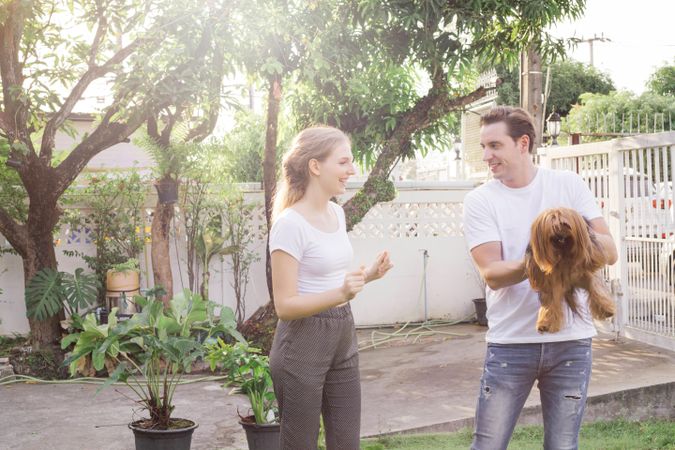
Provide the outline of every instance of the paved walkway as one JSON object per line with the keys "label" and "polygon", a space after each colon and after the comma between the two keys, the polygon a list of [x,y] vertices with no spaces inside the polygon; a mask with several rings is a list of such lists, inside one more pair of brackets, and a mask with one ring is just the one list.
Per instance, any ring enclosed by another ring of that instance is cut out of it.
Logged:
{"label": "paved walkway", "polygon": [[[438,335],[413,344],[395,343],[391,346],[364,351],[361,355],[361,366],[363,393],[362,432],[364,436],[414,429],[454,429],[468,422],[473,415],[485,349],[483,328],[472,325],[459,325],[442,329],[458,336]],[[123,396],[124,389],[107,389],[95,396],[97,385],[52,385],[16,384],[0,388],[0,449],[48,450],[101,449],[134,449],[133,436],[125,425],[132,420],[132,402]],[[663,383],[675,382],[675,354],[631,341],[616,342],[605,335],[594,340],[594,367],[590,389],[590,397]],[[173,416],[191,418],[200,424],[193,437],[193,449],[246,449],[245,436],[237,422],[237,411],[247,412],[246,398],[239,396],[230,396],[215,382],[182,385],[175,394],[176,410]],[[525,405],[537,407],[538,393],[536,387]],[[359,335],[365,341],[370,337],[371,330],[360,330]]]}

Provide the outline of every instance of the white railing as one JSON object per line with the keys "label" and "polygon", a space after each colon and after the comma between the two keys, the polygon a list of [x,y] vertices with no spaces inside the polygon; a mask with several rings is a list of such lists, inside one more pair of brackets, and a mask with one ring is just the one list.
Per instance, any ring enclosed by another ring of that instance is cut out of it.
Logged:
{"label": "white railing", "polygon": [[586,179],[599,204],[619,248],[619,261],[608,269],[607,274],[619,303],[619,312],[613,324],[614,330],[621,334],[670,349],[675,349],[675,278],[673,274],[673,262],[675,258],[675,219],[673,212],[675,169],[675,132],[663,132],[566,147],[551,147],[544,149],[541,163],[552,168],[573,170]]}

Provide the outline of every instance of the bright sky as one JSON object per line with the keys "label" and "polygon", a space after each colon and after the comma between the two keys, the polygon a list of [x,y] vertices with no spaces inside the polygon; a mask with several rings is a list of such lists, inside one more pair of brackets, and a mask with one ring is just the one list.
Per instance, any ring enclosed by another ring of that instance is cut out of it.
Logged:
{"label": "bright sky", "polygon": [[[603,35],[611,40],[606,42],[597,41],[593,42],[594,62],[595,67],[609,74],[618,89],[627,89],[640,95],[645,89],[645,84],[655,69],[666,63],[674,64],[675,52],[675,0],[587,0],[585,16],[577,21],[562,23],[550,30],[554,36],[563,38],[574,37],[586,39]],[[576,48],[568,52],[571,58],[586,63],[590,62],[589,43],[579,43]]]}

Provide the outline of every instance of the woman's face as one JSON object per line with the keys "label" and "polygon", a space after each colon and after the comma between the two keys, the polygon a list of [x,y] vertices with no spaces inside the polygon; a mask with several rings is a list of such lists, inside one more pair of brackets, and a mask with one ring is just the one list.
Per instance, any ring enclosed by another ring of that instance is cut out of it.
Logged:
{"label": "woman's face", "polygon": [[322,189],[330,196],[341,195],[346,191],[346,183],[349,178],[356,173],[353,163],[353,157],[350,146],[346,141],[336,147],[323,162],[318,162],[318,173],[317,180]]}

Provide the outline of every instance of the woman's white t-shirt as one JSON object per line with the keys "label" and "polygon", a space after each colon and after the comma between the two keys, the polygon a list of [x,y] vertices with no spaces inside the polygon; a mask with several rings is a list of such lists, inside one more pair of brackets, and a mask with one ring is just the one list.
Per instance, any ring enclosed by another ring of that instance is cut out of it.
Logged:
{"label": "woman's white t-shirt", "polygon": [[346,272],[353,259],[353,250],[347,234],[345,216],[342,207],[335,203],[329,202],[329,206],[339,220],[337,230],[333,232],[324,232],[314,227],[299,213],[292,208],[288,208],[281,212],[274,222],[270,232],[269,245],[270,253],[279,250],[286,252],[299,262],[297,288],[299,294],[319,293],[342,286]]}
{"label": "woman's white t-shirt", "polygon": [[[526,187],[513,189],[496,180],[492,180],[475,189],[466,196],[464,202],[464,234],[470,250],[486,242],[501,241],[503,260],[518,260],[524,257],[530,238],[530,228],[535,218],[546,209],[558,207],[567,207],[575,210],[589,221],[602,216],[596,201],[584,180],[575,172],[552,170],[539,167],[534,179]],[[486,340],[491,343],[533,343],[561,341],[587,338],[597,335],[588,307],[588,293],[580,288],[576,290],[578,315],[566,308],[566,322],[560,332],[540,334],[535,327],[540,305],[537,293],[531,289],[528,279],[518,284],[496,290],[486,287],[487,316],[489,325]]]}

